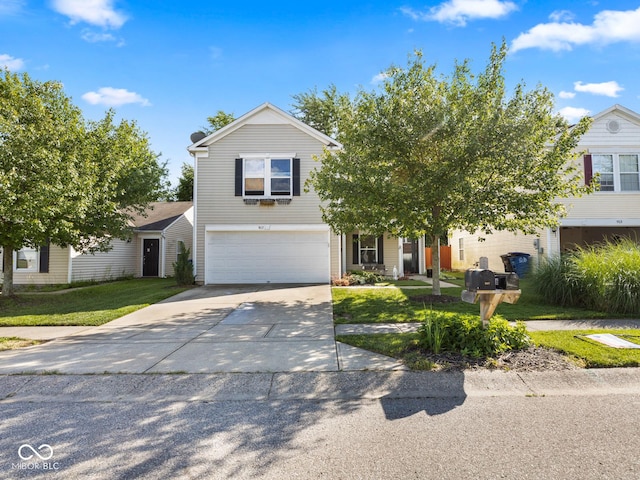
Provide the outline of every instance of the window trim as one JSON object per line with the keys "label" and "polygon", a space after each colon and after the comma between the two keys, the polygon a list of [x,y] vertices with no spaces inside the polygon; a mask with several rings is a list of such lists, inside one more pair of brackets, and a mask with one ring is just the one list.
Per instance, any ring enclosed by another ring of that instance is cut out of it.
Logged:
{"label": "window trim", "polygon": [[[240,155],[242,162],[242,197],[248,199],[291,199],[294,195],[294,160],[295,154],[287,153],[283,154],[250,154]],[[272,179],[279,178],[286,178],[288,177],[278,176],[272,177],[271,164],[272,160],[287,160],[289,163],[289,194],[282,194],[272,193],[271,189],[272,185]],[[264,160],[264,177],[247,177],[247,162],[253,160]],[[247,194],[246,189],[246,178],[263,178],[264,182],[264,189],[262,194]]]}
{"label": "window trim", "polygon": [[[36,248],[24,247],[14,252],[14,273],[38,273],[40,270],[40,251]],[[35,256],[32,267],[23,268],[19,267],[18,256],[20,252],[34,252]]]}
{"label": "window trim", "polygon": [[[373,235],[363,234],[358,235],[358,256],[359,264],[365,265],[378,264],[379,262],[378,254],[379,250],[378,251],[379,246],[378,245],[379,237]],[[374,251],[374,261],[370,262],[364,262],[362,256],[363,251]],[[363,237],[370,237],[374,239],[374,247],[367,247],[363,248],[362,241]]]}
{"label": "window trim", "polygon": [[[590,157],[592,165],[592,176],[594,177],[599,173],[595,166],[595,156],[610,156],[612,159],[612,170],[611,174],[613,178],[613,190],[597,190],[597,193],[608,194],[613,193],[632,194],[636,194],[640,193],[640,154],[637,150],[631,151],[618,150],[612,151],[614,150],[603,149],[605,150],[591,151],[589,152],[588,157]],[[622,175],[636,173],[634,172],[622,172],[620,164],[620,155],[633,155],[637,157],[639,166],[639,171],[637,172],[639,189],[635,190],[622,190]]]}

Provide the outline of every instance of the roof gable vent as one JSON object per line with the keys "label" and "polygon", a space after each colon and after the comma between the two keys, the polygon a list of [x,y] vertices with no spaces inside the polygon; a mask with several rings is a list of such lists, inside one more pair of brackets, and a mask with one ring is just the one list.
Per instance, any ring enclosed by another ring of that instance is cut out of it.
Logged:
{"label": "roof gable vent", "polygon": [[607,130],[611,133],[617,133],[620,131],[621,127],[620,122],[617,120],[609,120],[606,125]]}

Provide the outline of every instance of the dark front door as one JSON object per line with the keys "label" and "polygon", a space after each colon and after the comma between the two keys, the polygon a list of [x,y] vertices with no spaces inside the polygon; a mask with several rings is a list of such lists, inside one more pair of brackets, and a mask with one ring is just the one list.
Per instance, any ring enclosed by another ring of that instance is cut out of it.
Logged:
{"label": "dark front door", "polygon": [[142,275],[145,277],[157,277],[159,274],[159,247],[160,239],[144,239],[143,246],[143,270]]}

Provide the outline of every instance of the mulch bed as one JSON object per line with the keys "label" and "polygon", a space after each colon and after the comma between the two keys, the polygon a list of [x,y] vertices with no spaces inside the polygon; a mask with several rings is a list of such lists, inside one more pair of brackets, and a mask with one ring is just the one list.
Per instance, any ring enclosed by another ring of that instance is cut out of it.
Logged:
{"label": "mulch bed", "polygon": [[570,361],[562,354],[553,350],[546,348],[532,346],[524,350],[507,352],[494,359],[478,359],[457,354],[448,353],[438,354],[424,354],[425,358],[436,364],[436,370],[444,371],[449,370],[469,370],[496,369],[521,372],[540,371],[558,371],[579,369],[580,367]]}

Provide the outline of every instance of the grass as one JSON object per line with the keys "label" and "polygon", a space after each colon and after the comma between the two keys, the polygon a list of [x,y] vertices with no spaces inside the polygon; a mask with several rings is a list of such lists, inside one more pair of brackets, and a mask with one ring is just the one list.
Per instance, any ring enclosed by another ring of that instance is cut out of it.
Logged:
{"label": "grass", "polygon": [[16,337],[0,337],[0,351],[8,350],[25,347],[39,344],[44,342],[41,341],[24,339]]}
{"label": "grass", "polygon": [[[379,289],[368,287],[333,288],[334,315],[335,323],[397,323],[423,321],[428,310],[442,311],[453,313],[479,315],[479,305],[461,302],[441,304],[441,303],[412,302],[409,297],[431,295],[431,288],[420,289],[384,288]],[[611,314],[575,307],[565,307],[547,304],[541,296],[534,293],[525,279],[520,282],[522,294],[518,302],[514,305],[503,303],[498,306],[496,312],[510,321],[524,320],[613,318]],[[460,299],[462,287],[442,288],[442,294]]]}
{"label": "grass", "polygon": [[176,287],[174,279],[132,279],[91,286],[79,289],[71,289],[53,293],[24,293],[11,297],[0,297],[0,326],[98,326],[174,295],[187,288]]}
{"label": "grass", "polygon": [[[335,324],[354,323],[389,323],[420,322],[426,319],[429,309],[453,315],[458,314],[479,315],[479,305],[461,302],[433,304],[412,301],[409,296],[431,295],[431,289],[376,288],[351,288],[333,288],[334,316]],[[640,350],[611,348],[582,337],[591,333],[613,333],[633,342],[640,343],[640,330],[577,330],[573,331],[537,331],[528,333],[535,344],[560,351],[578,360],[580,364],[590,368],[640,366]],[[500,304],[495,312],[509,321],[553,319],[588,319],[625,317],[577,307],[562,307],[545,303],[544,298],[534,292],[525,278],[520,282],[522,295],[517,304]],[[384,334],[350,335],[338,336],[338,341],[403,360],[406,365],[414,369],[431,369],[434,365],[420,353],[418,333],[390,333]],[[442,294],[459,298],[462,288],[442,288]]]}
{"label": "grass", "polygon": [[542,331],[530,332],[530,336],[536,344],[560,351],[571,357],[580,359],[587,368],[616,367],[640,367],[640,350],[634,349],[620,349],[608,347],[590,339],[584,338],[584,335],[599,333],[612,333],[634,343],[640,343],[640,330],[629,329],[619,330],[601,330]]}
{"label": "grass", "polygon": [[385,334],[337,335],[336,340],[356,347],[361,348],[402,360],[405,365],[414,370],[432,370],[435,364],[422,356],[419,349],[419,335],[416,333],[406,333],[402,334],[390,333]]}

